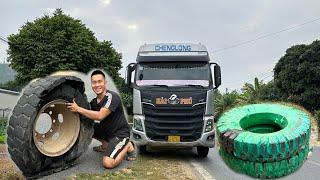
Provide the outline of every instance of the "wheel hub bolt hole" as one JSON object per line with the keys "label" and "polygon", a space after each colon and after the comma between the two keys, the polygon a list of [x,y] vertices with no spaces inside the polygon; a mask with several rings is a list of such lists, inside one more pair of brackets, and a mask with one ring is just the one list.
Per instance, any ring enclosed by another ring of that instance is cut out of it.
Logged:
{"label": "wheel hub bolt hole", "polygon": [[63,123],[63,115],[62,114],[58,114],[58,121],[61,123]]}
{"label": "wheel hub bolt hole", "polygon": [[44,143],[40,141],[39,140],[38,145],[43,146],[44,144]]}
{"label": "wheel hub bolt hole", "polygon": [[53,140],[57,140],[59,137],[59,133],[55,133],[52,137]]}

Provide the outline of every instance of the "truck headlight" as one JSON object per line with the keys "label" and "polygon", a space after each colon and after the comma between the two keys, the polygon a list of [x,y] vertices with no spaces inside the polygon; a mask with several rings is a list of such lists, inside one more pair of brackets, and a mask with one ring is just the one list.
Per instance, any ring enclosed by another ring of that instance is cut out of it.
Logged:
{"label": "truck headlight", "polygon": [[144,120],[144,116],[140,115],[134,115],[133,120],[133,128],[136,130],[143,132],[143,128],[142,121]]}
{"label": "truck headlight", "polygon": [[206,126],[205,127],[205,131],[203,132],[209,132],[213,130],[214,126],[213,116],[206,116],[205,118]]}

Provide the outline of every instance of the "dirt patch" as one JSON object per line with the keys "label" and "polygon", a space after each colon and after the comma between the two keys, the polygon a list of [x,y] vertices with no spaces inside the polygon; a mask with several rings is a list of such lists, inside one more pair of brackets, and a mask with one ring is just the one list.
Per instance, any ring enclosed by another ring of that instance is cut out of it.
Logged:
{"label": "dirt patch", "polygon": [[110,173],[110,172],[103,174],[79,174],[68,177],[68,179],[81,179],[79,180],[86,179],[148,179],[167,179],[186,180],[184,179],[190,180],[197,179],[193,172],[191,167],[185,159],[185,158],[178,154],[171,151],[167,152],[153,153],[145,155],[139,155],[136,161],[134,161],[130,167],[121,170],[116,172]]}
{"label": "dirt patch", "polygon": [[310,143],[313,146],[320,146],[319,135],[319,129],[318,124],[316,118],[315,118],[309,114],[311,117],[311,128]]}
{"label": "dirt patch", "polygon": [[9,179],[20,180],[25,179],[24,177],[11,160],[8,156],[7,154],[7,150],[6,145],[2,144],[0,144],[0,179]]}
{"label": "dirt patch", "polygon": [[181,161],[181,168],[182,168],[185,175],[187,177],[191,179],[199,179],[198,172],[195,172],[194,167],[189,163],[191,162],[187,162],[183,161],[182,163]]}
{"label": "dirt patch", "polygon": [[7,151],[6,145],[4,144],[0,144],[0,153],[6,153]]}
{"label": "dirt patch", "polygon": [[[175,148],[171,149],[162,148],[158,147],[159,148],[153,148],[155,149],[150,148],[151,153],[143,155],[144,158],[149,159],[155,163],[159,163],[159,166],[158,166],[166,178],[167,179],[198,179],[193,168],[190,163],[188,154],[186,156],[186,151],[190,155],[189,153],[190,149],[179,149]],[[153,166],[148,166],[151,167]]]}

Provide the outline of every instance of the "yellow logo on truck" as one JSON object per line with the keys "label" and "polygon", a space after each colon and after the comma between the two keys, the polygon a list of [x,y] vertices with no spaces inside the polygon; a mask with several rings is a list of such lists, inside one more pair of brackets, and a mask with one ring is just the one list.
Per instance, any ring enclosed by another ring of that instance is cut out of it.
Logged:
{"label": "yellow logo on truck", "polygon": [[166,98],[160,97],[162,98],[156,98],[156,104],[163,105],[163,104],[167,104],[167,98]]}
{"label": "yellow logo on truck", "polygon": [[180,100],[180,104],[192,104],[192,97],[188,97],[190,98],[181,98]]}
{"label": "yellow logo on truck", "polygon": [[171,104],[174,105],[179,104],[184,105],[188,105],[192,104],[192,97],[186,98],[178,98],[177,95],[173,94],[169,97],[171,98],[166,98],[162,97],[160,98],[156,98],[156,104],[159,105]]}

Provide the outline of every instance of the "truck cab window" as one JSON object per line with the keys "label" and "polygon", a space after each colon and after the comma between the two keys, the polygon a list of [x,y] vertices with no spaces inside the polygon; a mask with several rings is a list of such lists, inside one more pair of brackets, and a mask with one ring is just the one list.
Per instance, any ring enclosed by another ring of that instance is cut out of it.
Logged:
{"label": "truck cab window", "polygon": [[138,86],[151,85],[159,84],[171,86],[195,85],[199,85],[207,87],[211,81],[210,66],[206,63],[196,62],[198,63],[186,62],[169,62],[171,63],[165,62],[166,63],[160,62],[154,62],[150,63],[142,63],[138,64],[138,70],[136,73],[136,83]]}

